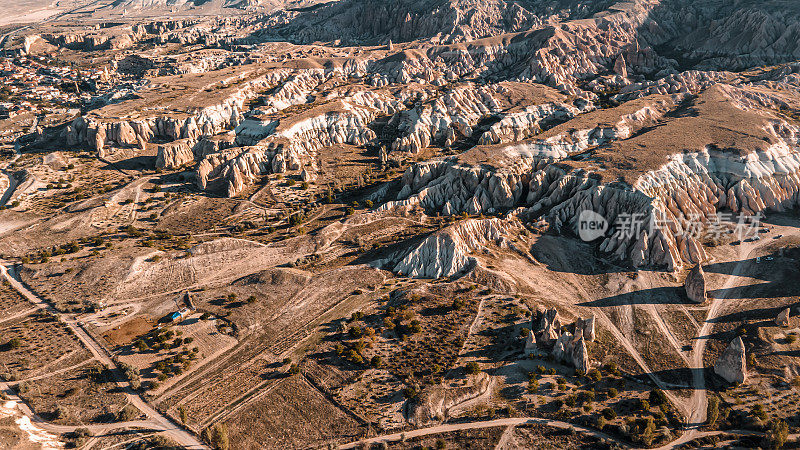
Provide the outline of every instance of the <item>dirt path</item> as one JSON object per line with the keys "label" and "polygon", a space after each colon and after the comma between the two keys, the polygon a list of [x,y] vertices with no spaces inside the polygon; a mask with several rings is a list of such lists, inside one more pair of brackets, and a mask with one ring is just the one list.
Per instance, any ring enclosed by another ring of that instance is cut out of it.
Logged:
{"label": "dirt path", "polygon": [[93,358],[89,358],[79,363],[53,371],[49,372],[45,374],[31,377],[11,382],[9,384],[15,386],[23,382],[28,382],[35,381],[51,377],[52,376],[67,372],[72,370],[84,366],[96,360]]}
{"label": "dirt path", "polygon": [[5,318],[1,319],[0,320],[0,324],[7,322],[13,321],[13,320],[27,316],[39,310],[38,306],[28,309],[21,312]]}
{"label": "dirt path", "polygon": [[372,444],[386,442],[400,441],[406,439],[430,435],[463,430],[497,427],[511,427],[529,424],[539,424],[563,429],[567,429],[571,428],[579,432],[601,439],[615,442],[619,445],[629,449],[629,446],[620,443],[614,438],[602,432],[566,422],[560,421],[529,417],[524,417],[520,418],[507,418],[476,422],[452,424],[446,424],[399,433],[389,434],[354,442],[339,446],[338,449],[350,449],[357,448],[363,444]]}
{"label": "dirt path", "polygon": [[86,425],[58,425],[47,422],[34,413],[29,404],[17,396],[7,383],[0,381],[0,389],[7,397],[9,401],[16,403],[17,407],[36,427],[51,433],[62,434],[71,432],[84,427],[94,434],[107,432],[111,430],[132,427],[151,428],[160,429],[159,424],[153,420],[146,420]]}
{"label": "dirt path", "polygon": [[507,448],[509,449],[513,448],[512,444],[513,438],[513,434],[515,429],[515,425],[509,425],[503,432],[500,438],[494,448],[494,450],[504,450]]}
{"label": "dirt path", "polygon": [[682,345],[678,341],[671,328],[667,325],[662,316],[654,304],[647,305],[647,307],[651,316],[661,331],[667,338],[669,342],[678,355],[683,359],[685,363],[689,366],[690,362],[686,354],[682,349]]}
{"label": "dirt path", "polygon": [[[712,301],[707,315],[699,330],[690,355],[690,367],[693,372],[693,392],[689,402],[690,415],[688,421],[690,430],[677,440],[669,444],[673,447],[705,434],[698,432],[700,426],[706,421],[707,407],[707,392],[705,386],[705,367],[703,357],[708,340],[707,337],[713,328],[714,320],[723,313],[726,308],[726,301],[732,290],[750,281],[748,277],[742,275],[751,264],[750,257],[756,250],[771,243],[772,239],[761,239],[757,241],[743,242],[737,248],[737,254],[736,258],[738,262],[717,295]],[[785,230],[784,235],[797,234],[796,230]]]}
{"label": "dirt path", "polygon": [[707,393],[705,387],[705,380],[703,355],[708,339],[705,338],[711,330],[714,320],[720,313],[724,306],[724,302],[732,289],[741,283],[742,279],[740,275],[749,264],[747,260],[749,256],[758,246],[742,244],[738,249],[737,255],[739,262],[721,290],[722,294],[713,299],[707,315],[698,333],[692,349],[690,360],[690,367],[693,373],[693,383],[694,389],[689,404],[690,415],[688,419],[690,431],[682,436],[680,440],[687,441],[693,438],[699,426],[706,421],[707,407]]}
{"label": "dirt path", "polygon": [[[684,415],[688,415],[688,406],[676,396],[670,392],[669,386],[653,372],[639,352],[632,343],[608,317],[604,310],[598,308],[596,312],[598,319],[614,336],[619,343],[624,347],[634,360],[653,382],[664,392],[667,397],[675,406],[679,408]],[[575,275],[570,274],[573,284],[584,299],[589,300],[593,298],[582,286],[581,281]],[[567,261],[562,258],[562,263],[566,265]]]}
{"label": "dirt path", "polygon": [[[18,292],[35,305],[61,319],[66,326],[71,329],[97,360],[119,373],[119,369],[108,353],[73,319],[61,314],[42,299],[31,292],[2,264],[0,264],[0,272]],[[129,402],[145,414],[148,418],[147,422],[152,424],[156,429],[162,430],[172,439],[185,448],[196,449],[205,449],[209,448],[192,435],[179,427],[168,418],[159,413],[134,392],[127,381],[119,380],[115,383],[123,390]],[[27,414],[33,422],[36,417],[29,408]],[[126,425],[112,424],[117,428]],[[65,430],[72,431],[73,427]],[[105,425],[97,425],[101,427]]]}

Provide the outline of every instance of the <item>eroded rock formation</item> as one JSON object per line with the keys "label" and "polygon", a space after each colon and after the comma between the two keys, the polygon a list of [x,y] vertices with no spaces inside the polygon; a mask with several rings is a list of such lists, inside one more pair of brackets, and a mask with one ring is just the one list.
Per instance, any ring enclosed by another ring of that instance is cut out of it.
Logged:
{"label": "eroded rock formation", "polygon": [[790,312],[790,308],[786,308],[781,311],[778,315],[775,320],[776,325],[783,327],[788,327],[789,325]]}
{"label": "eroded rock formation", "polygon": [[411,406],[408,416],[408,421],[416,426],[423,426],[427,424],[441,422],[447,418],[448,410],[466,401],[481,396],[489,390],[491,380],[488,374],[483,372],[471,378],[469,386],[452,388],[439,385],[429,387],[423,390]]}
{"label": "eroded rock formation", "polygon": [[736,337],[729,345],[714,365],[714,372],[730,383],[743,383],[747,380],[746,359],[745,348],[741,337]]}
{"label": "eroded rock formation", "polygon": [[707,299],[705,279],[705,275],[701,265],[697,263],[689,272],[684,283],[687,296],[691,301],[698,303],[704,303]]}

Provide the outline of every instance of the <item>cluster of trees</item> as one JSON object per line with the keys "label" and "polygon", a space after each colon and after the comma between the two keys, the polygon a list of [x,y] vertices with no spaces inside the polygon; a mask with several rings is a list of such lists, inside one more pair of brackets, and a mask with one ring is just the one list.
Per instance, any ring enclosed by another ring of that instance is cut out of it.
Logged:
{"label": "cluster of trees", "polygon": [[410,310],[406,303],[398,308],[392,307],[387,308],[387,315],[383,320],[385,329],[394,330],[401,339],[403,339],[408,336],[421,332],[422,330],[421,324],[419,320],[415,319],[415,315],[414,311]]}
{"label": "cluster of trees", "polygon": [[180,353],[170,357],[165,358],[157,362],[154,367],[160,373],[156,376],[159,382],[163,382],[171,376],[181,374],[190,367],[191,363],[198,358],[199,350],[196,346],[191,350],[184,350]]}
{"label": "cluster of trees", "polygon": [[[168,327],[165,328],[157,329],[153,331],[148,335],[134,342],[133,347],[140,352],[145,352],[149,350],[158,351],[171,348],[177,348],[183,345],[191,344],[194,340],[192,337],[182,338],[182,331],[174,331]],[[171,344],[168,342],[175,337]]]}
{"label": "cluster of trees", "polygon": [[119,363],[120,370],[121,370],[124,377],[130,384],[133,389],[138,390],[141,386],[141,381],[139,369],[129,364],[123,363]]}

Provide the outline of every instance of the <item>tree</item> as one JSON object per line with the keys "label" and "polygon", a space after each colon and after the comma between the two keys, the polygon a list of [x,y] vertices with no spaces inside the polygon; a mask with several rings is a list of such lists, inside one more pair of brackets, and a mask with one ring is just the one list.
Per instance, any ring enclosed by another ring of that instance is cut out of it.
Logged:
{"label": "tree", "polygon": [[715,396],[711,396],[708,398],[707,415],[707,423],[710,425],[715,425],[719,417],[719,398]]}
{"label": "tree", "polygon": [[301,371],[300,370],[299,366],[295,363],[294,363],[290,366],[289,373],[293,375],[296,374],[297,374]]}
{"label": "tree", "polygon": [[655,389],[650,391],[649,398],[649,403],[654,406],[659,406],[665,404],[667,404],[668,400],[665,393],[660,389]]}
{"label": "tree", "polygon": [[131,421],[137,418],[141,413],[137,408],[132,405],[128,404],[119,411],[117,415],[117,420],[121,422],[126,422]]}
{"label": "tree", "polygon": [[788,425],[782,420],[773,420],[770,425],[770,427],[765,436],[765,440],[768,448],[779,449],[785,445],[788,437]]}
{"label": "tree", "polygon": [[139,389],[141,385],[139,369],[129,364],[121,363],[120,366],[126,379],[128,380],[131,386],[134,390]]}
{"label": "tree", "polygon": [[359,338],[361,337],[363,333],[362,329],[358,326],[354,326],[350,327],[348,332],[351,337],[355,338]]}
{"label": "tree", "polygon": [[210,432],[206,433],[207,439],[211,445],[215,447],[218,450],[229,450],[230,444],[229,445],[228,429],[226,425],[218,423],[213,426]]}
{"label": "tree", "polygon": [[183,406],[179,406],[178,411],[179,413],[179,417],[181,421],[181,423],[186,424],[187,422],[187,416],[185,408]]}
{"label": "tree", "polygon": [[645,445],[650,446],[654,438],[654,433],[656,429],[654,420],[652,416],[649,416],[644,419],[645,422],[641,436],[643,441]]}
{"label": "tree", "polygon": [[383,363],[382,358],[377,355],[372,357],[370,363],[372,367],[378,368],[382,367]]}
{"label": "tree", "polygon": [[754,405],[751,409],[751,413],[755,416],[764,421],[768,419],[768,415],[765,409],[763,404],[758,403]]}
{"label": "tree", "polygon": [[480,367],[477,362],[473,361],[467,363],[465,367],[466,373],[470,375],[476,375],[481,372],[480,371]]}
{"label": "tree", "polygon": [[149,349],[149,348],[148,344],[142,339],[138,339],[135,345],[138,351],[140,352],[144,352]]}

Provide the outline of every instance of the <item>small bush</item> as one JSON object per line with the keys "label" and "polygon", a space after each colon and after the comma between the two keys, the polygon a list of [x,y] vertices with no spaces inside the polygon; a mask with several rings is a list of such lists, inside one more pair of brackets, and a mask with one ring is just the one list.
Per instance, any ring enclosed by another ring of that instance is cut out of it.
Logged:
{"label": "small bush", "polygon": [[603,409],[601,413],[604,418],[608,420],[612,420],[617,417],[617,415],[615,411],[611,408],[608,407]]}
{"label": "small bush", "polygon": [[351,326],[349,329],[348,333],[351,337],[356,338],[360,338],[363,334],[363,333],[362,329],[358,326]]}
{"label": "small bush", "polygon": [[8,347],[11,349],[17,349],[21,347],[22,345],[22,341],[18,338],[15,337],[8,341]]}

